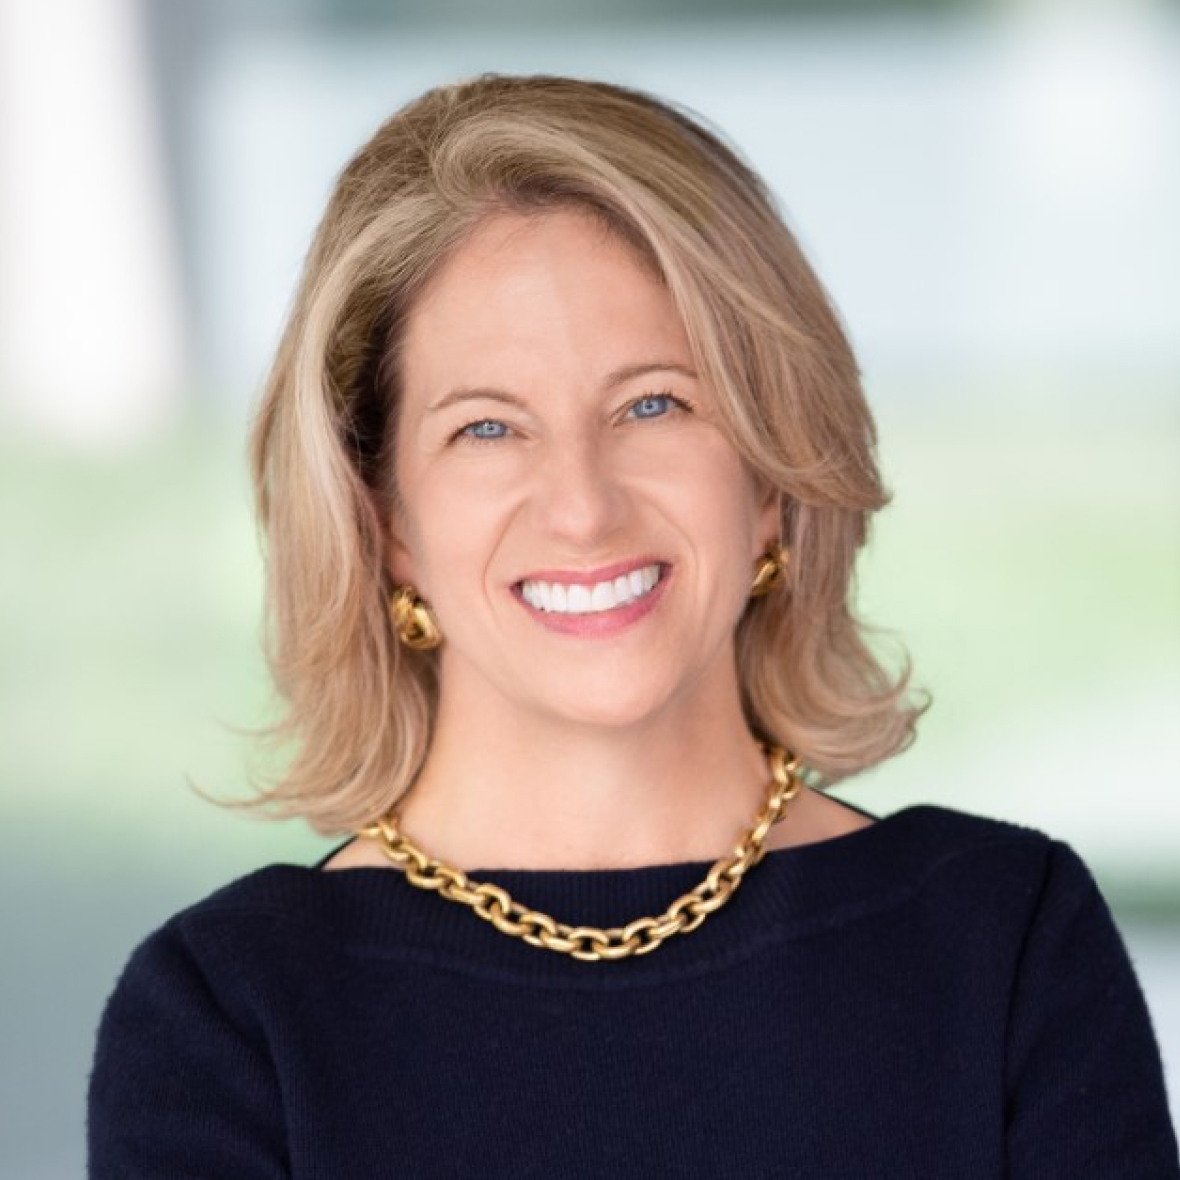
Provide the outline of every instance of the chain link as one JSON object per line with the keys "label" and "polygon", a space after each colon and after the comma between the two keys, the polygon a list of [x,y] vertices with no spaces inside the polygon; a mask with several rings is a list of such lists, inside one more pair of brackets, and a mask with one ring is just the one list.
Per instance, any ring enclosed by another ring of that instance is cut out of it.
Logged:
{"label": "chain link", "polygon": [[764,747],[771,773],[770,793],[754,824],[729,855],[718,860],[695,888],[675,900],[661,916],[639,918],[625,926],[607,929],[563,924],[543,913],[526,908],[496,884],[471,881],[463,871],[430,858],[401,832],[394,812],[359,830],[359,835],[377,839],[382,850],[413,886],[436,893],[449,901],[464,904],[503,933],[535,946],[587,961],[610,961],[650,953],[673,935],[692,932],[731,898],[747,872],[765,856],[765,840],[772,827],[785,817],[788,805],[800,791],[799,762],[780,747]]}

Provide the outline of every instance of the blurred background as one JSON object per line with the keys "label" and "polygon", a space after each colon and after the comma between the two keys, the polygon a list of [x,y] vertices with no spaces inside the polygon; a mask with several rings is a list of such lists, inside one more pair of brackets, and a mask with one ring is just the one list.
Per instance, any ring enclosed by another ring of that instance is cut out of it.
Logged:
{"label": "blurred background", "polygon": [[912,751],[836,793],[879,814],[927,801],[1042,828],[1072,843],[1091,865],[1112,904],[1148,992],[1176,1100],[1180,1087],[1180,145],[1180,5],[1142,0],[496,0],[0,0],[0,822],[9,837],[0,866],[0,1176],[34,1180],[82,1175],[85,1084],[99,1010],[132,946],[170,914],[235,876],[274,860],[310,861],[331,846],[296,824],[263,824],[209,806],[189,786],[240,794],[251,768],[248,730],[273,714],[258,646],[260,567],[243,456],[248,422],[306,248],[336,172],[385,115],[428,86],[485,70],[568,73],[634,84],[691,106],[722,130],[768,179],[848,323],[880,423],[882,460],[895,495],[865,556],[858,594],[867,617],[903,637],[935,702]]}

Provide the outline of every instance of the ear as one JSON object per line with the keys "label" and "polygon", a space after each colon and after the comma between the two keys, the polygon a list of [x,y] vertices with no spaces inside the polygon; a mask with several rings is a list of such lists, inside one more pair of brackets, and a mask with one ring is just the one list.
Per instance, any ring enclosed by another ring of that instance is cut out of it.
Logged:
{"label": "ear", "polygon": [[400,501],[396,499],[386,505],[374,504],[376,520],[380,535],[383,563],[395,585],[408,584],[418,586],[417,575],[411,548],[407,540],[409,530]]}
{"label": "ear", "polygon": [[758,485],[759,504],[756,531],[759,542],[759,555],[778,545],[783,534],[783,521],[782,517],[783,503],[782,493],[774,486],[760,479]]}
{"label": "ear", "polygon": [[385,536],[385,565],[396,585],[408,584],[418,587],[420,582],[412,549],[406,538],[407,530],[399,512],[391,517]]}

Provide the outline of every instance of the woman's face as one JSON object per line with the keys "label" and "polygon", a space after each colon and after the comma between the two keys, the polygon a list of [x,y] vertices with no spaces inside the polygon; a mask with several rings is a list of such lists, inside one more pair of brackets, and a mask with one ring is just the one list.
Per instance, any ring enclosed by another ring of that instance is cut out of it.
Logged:
{"label": "woman's face", "polygon": [[702,705],[736,691],[732,635],[746,601],[754,559],[778,533],[773,501],[758,486],[721,429],[714,394],[696,375],[684,328],[664,287],[622,242],[585,213],[562,211],[527,216],[502,213],[486,220],[440,271],[408,316],[402,360],[403,398],[397,430],[397,479],[401,502],[389,564],[397,581],[411,582],[434,609],[446,640],[440,650],[443,704],[486,710],[501,707],[593,725],[635,725],[679,704]]}

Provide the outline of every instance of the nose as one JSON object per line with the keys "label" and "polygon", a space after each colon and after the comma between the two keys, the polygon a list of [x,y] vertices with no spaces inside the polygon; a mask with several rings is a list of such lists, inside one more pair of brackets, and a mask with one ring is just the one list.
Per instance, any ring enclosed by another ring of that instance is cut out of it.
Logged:
{"label": "nose", "polygon": [[591,549],[606,539],[621,526],[626,514],[627,495],[618,472],[614,470],[609,453],[595,438],[582,438],[575,444],[552,448],[544,462],[534,491],[534,508],[539,526],[553,538],[580,549]]}

